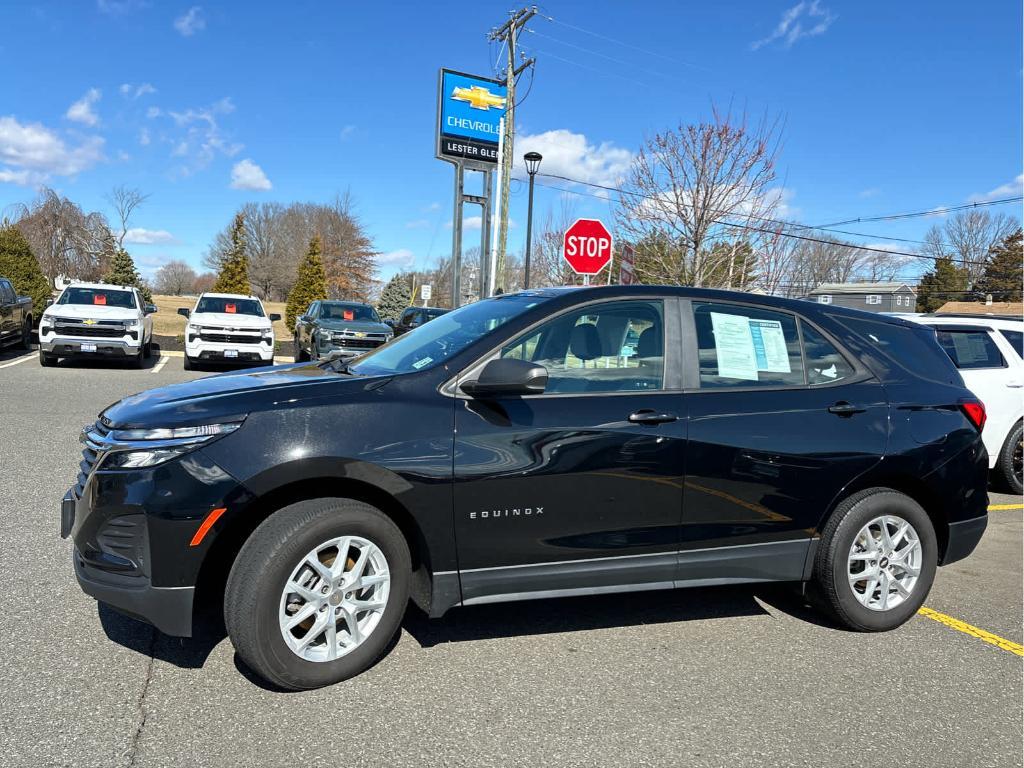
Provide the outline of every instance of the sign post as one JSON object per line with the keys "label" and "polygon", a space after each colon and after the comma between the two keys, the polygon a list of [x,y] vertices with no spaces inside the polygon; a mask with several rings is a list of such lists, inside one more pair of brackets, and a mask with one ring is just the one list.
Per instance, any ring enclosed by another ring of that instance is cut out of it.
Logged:
{"label": "sign post", "polygon": [[633,284],[634,280],[634,271],[635,251],[631,245],[625,245],[621,247],[620,261],[619,284],[627,286]]}
{"label": "sign post", "polygon": [[563,258],[576,273],[584,276],[584,284],[589,285],[591,276],[599,273],[611,262],[613,241],[610,232],[600,220],[592,219],[579,219],[564,233],[563,244]]}

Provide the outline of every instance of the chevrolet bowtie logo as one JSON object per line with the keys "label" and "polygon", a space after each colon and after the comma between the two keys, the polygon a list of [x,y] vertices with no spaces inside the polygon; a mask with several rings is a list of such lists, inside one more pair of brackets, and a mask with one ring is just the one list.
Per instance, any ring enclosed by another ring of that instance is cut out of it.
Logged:
{"label": "chevrolet bowtie logo", "polygon": [[500,108],[504,108],[506,101],[505,97],[493,94],[485,87],[475,85],[471,87],[457,87],[453,89],[451,99],[466,102],[473,108],[488,111],[491,107]]}
{"label": "chevrolet bowtie logo", "polygon": [[94,319],[85,319],[84,321],[83,319],[83,324],[88,325],[94,325],[98,323],[98,321]]}

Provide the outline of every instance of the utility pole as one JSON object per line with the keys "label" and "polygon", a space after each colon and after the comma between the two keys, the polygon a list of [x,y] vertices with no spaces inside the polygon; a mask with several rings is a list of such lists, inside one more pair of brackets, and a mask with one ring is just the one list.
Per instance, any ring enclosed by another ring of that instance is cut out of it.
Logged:
{"label": "utility pole", "polygon": [[504,119],[503,154],[500,172],[500,185],[499,229],[494,270],[494,284],[497,289],[506,290],[504,277],[505,269],[508,228],[508,214],[511,173],[514,155],[515,107],[515,83],[518,76],[536,61],[532,58],[524,61],[517,68],[516,61],[518,33],[537,12],[536,5],[511,12],[509,19],[505,24],[489,33],[488,40],[506,42],[508,52],[505,76],[507,91],[506,111]]}

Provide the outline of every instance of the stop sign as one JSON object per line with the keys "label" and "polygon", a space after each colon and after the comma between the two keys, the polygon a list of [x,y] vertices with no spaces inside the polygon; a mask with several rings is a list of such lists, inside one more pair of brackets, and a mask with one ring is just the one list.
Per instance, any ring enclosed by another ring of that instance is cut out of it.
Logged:
{"label": "stop sign", "polygon": [[590,219],[579,219],[565,232],[563,244],[563,257],[577,274],[588,275],[595,275],[607,266],[612,256],[612,236],[600,220]]}

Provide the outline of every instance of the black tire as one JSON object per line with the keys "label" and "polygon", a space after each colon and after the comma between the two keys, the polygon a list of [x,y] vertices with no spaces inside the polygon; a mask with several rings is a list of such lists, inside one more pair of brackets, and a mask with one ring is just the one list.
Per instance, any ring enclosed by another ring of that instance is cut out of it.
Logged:
{"label": "black tire", "polygon": [[1024,487],[1021,480],[1022,444],[1022,437],[1024,437],[1024,422],[1018,422],[1010,431],[1003,445],[995,466],[999,479],[1004,488],[1016,495],[1024,494]]}
{"label": "black tire", "polygon": [[[905,494],[887,488],[872,488],[854,494],[839,505],[825,525],[815,557],[813,583],[819,602],[840,623],[851,630],[869,632],[887,631],[896,628],[914,616],[926,598],[934,580],[938,551],[937,539],[931,519],[918,503]],[[908,598],[894,608],[885,611],[873,610],[861,604],[849,582],[849,555],[855,539],[863,527],[873,519],[884,514],[897,515],[911,524],[918,533],[923,555],[919,577]]]}
{"label": "black tire", "polygon": [[143,347],[138,354],[131,357],[129,363],[132,368],[141,369],[145,367],[145,353]]}
{"label": "black tire", "polygon": [[151,358],[152,354],[152,339],[146,341],[143,347],[143,351],[142,356],[147,360]]}
{"label": "black tire", "polygon": [[[362,502],[339,498],[324,498],[295,503],[279,510],[262,523],[244,544],[230,570],[225,591],[224,610],[225,626],[239,656],[256,674],[274,685],[291,690],[312,689],[340,682],[365,670],[380,658],[399,629],[408,601],[411,567],[408,546],[399,528],[378,510]],[[308,661],[293,653],[282,636],[278,615],[283,588],[293,570],[310,550],[334,537],[351,534],[365,537],[381,549],[387,561],[391,579],[389,597],[379,622],[366,639],[352,651],[332,661]]]}
{"label": "black tire", "polygon": [[23,324],[21,337],[17,346],[20,349],[30,349],[31,344],[32,322],[31,317],[25,319]]}
{"label": "black tire", "polygon": [[305,362],[310,360],[309,356],[302,347],[297,336],[294,337],[295,362]]}
{"label": "black tire", "polygon": [[46,354],[40,345],[39,354],[39,359],[41,367],[52,367],[57,365],[58,357],[51,354]]}
{"label": "black tire", "polygon": [[195,370],[195,365],[192,359],[186,354],[184,356],[184,370],[189,371]]}

